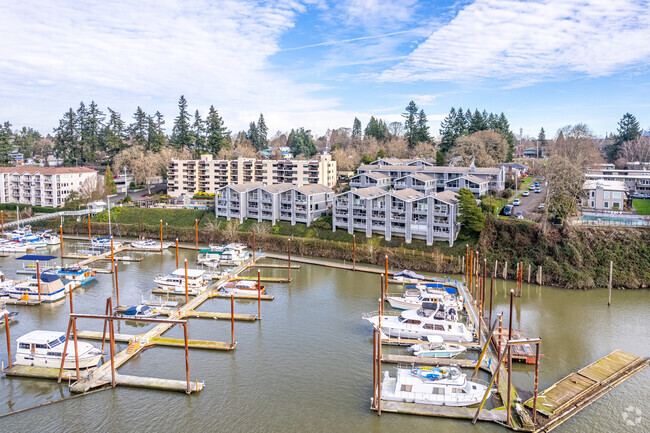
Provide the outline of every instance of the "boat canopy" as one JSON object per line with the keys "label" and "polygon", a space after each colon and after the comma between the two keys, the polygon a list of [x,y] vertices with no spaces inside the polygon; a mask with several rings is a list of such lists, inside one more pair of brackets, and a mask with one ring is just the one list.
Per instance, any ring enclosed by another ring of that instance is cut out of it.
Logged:
{"label": "boat canopy", "polygon": [[[46,283],[50,283],[54,281],[59,280],[59,278],[57,275],[46,273],[42,273],[40,276],[41,281],[45,282]],[[34,279],[36,279],[36,276],[33,276]]]}
{"label": "boat canopy", "polygon": [[422,280],[425,278],[421,275],[415,273],[415,272],[408,270],[404,270],[402,271],[394,274],[394,277],[406,277],[411,279]]}
{"label": "boat canopy", "polygon": [[[198,278],[204,275],[205,271],[198,269],[188,269],[187,272],[188,278]],[[179,268],[171,273],[170,275],[184,277],[185,275],[185,269],[183,268]]]}
{"label": "boat canopy", "polygon": [[26,255],[19,257],[15,258],[18,260],[39,261],[48,261],[53,260],[58,258],[57,256],[41,255],[33,255],[29,254],[31,255]]}

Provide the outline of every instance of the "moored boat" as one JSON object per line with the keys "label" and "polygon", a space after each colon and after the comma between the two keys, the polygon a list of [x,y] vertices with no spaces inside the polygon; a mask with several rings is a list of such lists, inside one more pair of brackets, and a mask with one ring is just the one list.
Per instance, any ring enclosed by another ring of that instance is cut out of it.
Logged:
{"label": "moored boat", "polygon": [[250,253],[245,250],[246,246],[241,244],[229,244],[223,251],[220,256],[219,261],[219,265],[232,265],[239,266],[249,258]]}
{"label": "moored boat", "polygon": [[[144,239],[140,240],[131,242],[131,247],[139,249],[154,251],[161,251],[161,242],[149,239]],[[162,242],[162,249],[167,249],[173,244],[170,242]]]}
{"label": "moored boat", "polygon": [[480,403],[488,387],[475,381],[469,381],[457,366],[449,367],[429,367],[397,368],[395,378],[391,377],[387,370],[384,374],[381,391],[381,398],[385,400],[446,406],[465,407]]}
{"label": "moored boat", "polygon": [[[227,283],[222,287],[219,290],[226,293],[253,294],[258,294],[258,287],[256,281],[248,280],[239,280],[237,281],[231,281]],[[266,288],[262,285],[260,288],[260,293],[264,293]]]}
{"label": "moored boat", "polygon": [[157,315],[156,310],[150,306],[146,305],[138,305],[127,308],[123,313],[123,316],[131,318],[146,318],[153,317]]}
{"label": "moored boat", "polygon": [[[42,302],[53,302],[64,298],[68,291],[80,285],[81,284],[77,282],[64,283],[57,275],[47,272],[40,275],[40,297]],[[13,299],[34,301],[38,301],[39,297],[39,284],[35,275],[28,279],[13,285],[7,284],[4,288],[3,294]]]}
{"label": "moored boat", "polygon": [[[40,367],[59,368],[61,363],[66,337],[64,333],[55,331],[36,330],[17,338],[16,365],[22,365]],[[102,351],[89,343],[81,342],[77,342],[79,357],[79,368],[84,369],[94,367],[97,365],[102,355]],[[76,367],[74,343],[68,342],[64,364],[64,369],[75,369]]]}
{"label": "moored boat", "polygon": [[66,280],[77,282],[81,285],[85,285],[96,279],[96,272],[92,269],[86,266],[74,265],[63,267],[58,267],[52,271],[54,273],[60,277]]}
{"label": "moored boat", "polygon": [[[111,238],[109,237],[99,237],[97,238],[93,238],[91,241],[91,245],[94,247],[98,247],[104,249],[110,249],[111,245]],[[122,242],[118,240],[114,239],[113,240],[113,248],[116,249],[122,246]]]}
{"label": "moored boat", "polygon": [[442,289],[431,287],[420,287],[416,288],[409,288],[401,295],[390,295],[386,298],[392,308],[403,310],[414,309],[420,308],[425,303],[437,303],[442,305],[446,308],[453,308],[458,312],[462,311],[463,305],[462,300]]}
{"label": "moored boat", "polygon": [[9,323],[10,323],[15,320],[15,319],[18,314],[18,312],[11,312],[7,310],[5,305],[4,303],[0,303],[0,327],[5,326],[5,315],[9,317],[8,318]]}
{"label": "moored boat", "polygon": [[410,346],[408,351],[413,353],[414,356],[444,358],[452,358],[466,351],[466,347],[458,344],[449,343],[445,342],[441,336],[436,335],[427,337],[428,341]]}
{"label": "moored boat", "polygon": [[[176,294],[185,294],[185,268],[180,268],[166,275],[160,275],[154,278],[154,282],[158,284],[158,290]],[[187,279],[188,293],[193,294],[198,294],[202,292],[207,288],[208,284],[204,277],[206,271],[198,269],[187,269]]]}

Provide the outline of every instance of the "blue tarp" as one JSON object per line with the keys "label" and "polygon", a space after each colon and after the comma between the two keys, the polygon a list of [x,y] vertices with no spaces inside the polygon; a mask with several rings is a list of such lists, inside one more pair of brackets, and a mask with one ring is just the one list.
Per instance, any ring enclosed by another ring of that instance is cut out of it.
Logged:
{"label": "blue tarp", "polygon": [[15,258],[18,260],[41,261],[48,261],[53,260],[58,258],[57,256],[39,255],[25,255],[23,256]]}
{"label": "blue tarp", "polygon": [[[40,275],[41,282],[42,281],[46,283],[49,283],[60,279],[59,278],[57,275],[46,273],[44,273]],[[32,278],[36,279],[36,278],[35,274]]]}

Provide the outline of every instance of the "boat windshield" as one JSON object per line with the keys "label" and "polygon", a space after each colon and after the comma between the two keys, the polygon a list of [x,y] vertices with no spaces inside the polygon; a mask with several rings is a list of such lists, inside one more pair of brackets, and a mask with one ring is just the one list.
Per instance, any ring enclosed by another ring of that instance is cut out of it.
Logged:
{"label": "boat windshield", "polygon": [[56,340],[54,340],[48,343],[48,348],[52,348],[57,346],[64,342],[65,342],[66,338],[65,336],[61,336]]}

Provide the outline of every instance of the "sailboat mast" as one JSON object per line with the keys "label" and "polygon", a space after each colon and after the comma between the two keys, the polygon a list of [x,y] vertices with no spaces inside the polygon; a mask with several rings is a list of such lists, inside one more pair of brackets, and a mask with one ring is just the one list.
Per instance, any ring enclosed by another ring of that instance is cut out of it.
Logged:
{"label": "sailboat mast", "polygon": [[108,215],[109,231],[109,240],[112,235],[111,228],[111,216],[110,205],[110,201],[108,197],[107,198]]}

